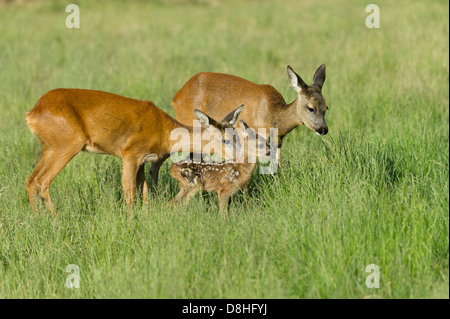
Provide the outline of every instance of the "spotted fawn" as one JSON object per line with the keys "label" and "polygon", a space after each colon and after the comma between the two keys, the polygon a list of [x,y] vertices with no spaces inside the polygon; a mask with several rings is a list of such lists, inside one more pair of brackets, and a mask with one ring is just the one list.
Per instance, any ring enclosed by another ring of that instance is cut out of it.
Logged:
{"label": "spotted fawn", "polygon": [[[243,120],[240,121],[242,140],[243,142],[233,161],[217,162],[198,161],[186,160],[172,164],[171,169],[171,175],[178,180],[180,189],[179,193],[173,198],[172,203],[182,202],[187,203],[197,193],[201,191],[214,192],[218,193],[219,203],[219,210],[223,217],[226,218],[230,201],[233,194],[247,186],[250,180],[252,173],[256,166],[256,157],[261,158],[268,158],[270,155],[270,148],[263,137],[255,133]],[[232,147],[237,147],[235,142]]]}

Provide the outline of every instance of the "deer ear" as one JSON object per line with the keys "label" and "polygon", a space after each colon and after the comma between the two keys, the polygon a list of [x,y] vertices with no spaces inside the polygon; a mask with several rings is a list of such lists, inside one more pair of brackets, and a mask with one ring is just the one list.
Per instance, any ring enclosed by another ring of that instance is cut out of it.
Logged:
{"label": "deer ear", "polygon": [[287,72],[289,80],[290,85],[295,91],[300,92],[303,90],[305,90],[309,87],[308,86],[296,72],[288,65],[287,68]]}
{"label": "deer ear", "polygon": [[240,120],[239,123],[240,128],[242,131],[242,137],[244,137],[244,139],[247,135],[246,128],[247,130],[248,126],[243,120]]}
{"label": "deer ear", "polygon": [[313,86],[315,86],[319,88],[321,90],[323,86],[326,76],[326,68],[325,64],[322,64],[316,71],[314,75],[313,80],[314,81]]}
{"label": "deer ear", "polygon": [[249,127],[245,121],[244,120],[240,120],[240,124],[241,126],[244,130],[249,128]]}
{"label": "deer ear", "polygon": [[206,114],[197,109],[195,109],[194,112],[197,118],[200,122],[201,126],[207,129],[213,127],[217,127],[218,125],[218,123],[213,119]]}
{"label": "deer ear", "polygon": [[221,123],[226,127],[233,127],[237,121],[238,118],[244,107],[244,105],[241,105],[241,106],[230,113],[223,119]]}
{"label": "deer ear", "polygon": [[254,129],[250,128],[244,120],[240,120],[240,124],[241,128],[243,131],[243,137],[245,138],[247,137],[254,138],[256,137],[256,133],[255,133]]}

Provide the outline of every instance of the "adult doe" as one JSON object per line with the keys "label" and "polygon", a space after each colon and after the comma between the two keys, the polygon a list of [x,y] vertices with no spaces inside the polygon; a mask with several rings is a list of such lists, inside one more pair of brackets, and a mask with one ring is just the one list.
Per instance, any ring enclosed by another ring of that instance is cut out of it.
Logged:
{"label": "adult doe", "polygon": [[[298,126],[303,124],[320,135],[328,134],[328,128],[325,121],[325,113],[328,108],[322,94],[322,90],[326,75],[326,68],[323,63],[316,71],[313,77],[313,84],[309,87],[291,67],[287,65],[287,71],[290,85],[298,94],[297,99],[288,105],[281,94],[273,87],[269,85],[259,85],[239,77],[226,74],[204,72],[193,76],[176,94],[172,102],[177,120],[186,125],[193,125],[194,116],[192,110],[196,108],[200,109],[214,117],[221,118],[231,111],[230,106],[234,105],[245,104],[245,108],[240,117],[253,129],[266,128],[267,135],[271,128],[278,128],[278,139],[270,142],[278,148],[277,158],[279,162],[281,145],[284,136]],[[153,163],[151,169],[152,179],[156,179],[163,160]]]}
{"label": "adult doe", "polygon": [[[47,208],[53,213],[54,208],[49,191],[51,183],[56,176],[77,153],[83,151],[117,156],[123,160],[122,180],[129,215],[133,205],[136,189],[141,189],[145,202],[147,199],[148,187],[145,179],[144,162],[154,162],[169,155],[176,141],[170,139],[171,131],[177,128],[185,128],[189,135],[189,145],[182,146],[192,151],[199,148],[193,145],[192,140],[193,128],[177,121],[148,101],[137,100],[102,91],[75,89],[55,89],[43,95],[32,110],[27,113],[26,120],[31,131],[37,135],[43,146],[42,158],[26,181],[26,186],[30,204],[35,211],[37,193],[44,200]],[[194,112],[202,121],[204,127],[200,130],[221,130],[214,135],[213,141],[200,141],[200,147],[207,143],[212,143],[217,147],[222,147],[224,139],[229,139],[223,126],[233,126],[243,107],[231,112],[222,123],[218,123],[207,115],[199,111]]]}

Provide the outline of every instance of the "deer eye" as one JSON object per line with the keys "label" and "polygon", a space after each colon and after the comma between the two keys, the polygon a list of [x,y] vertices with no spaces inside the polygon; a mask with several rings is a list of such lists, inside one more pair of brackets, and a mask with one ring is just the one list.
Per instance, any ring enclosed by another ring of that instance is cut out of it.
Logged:
{"label": "deer eye", "polygon": [[316,110],[313,108],[311,108],[307,106],[306,107],[309,112],[313,112]]}

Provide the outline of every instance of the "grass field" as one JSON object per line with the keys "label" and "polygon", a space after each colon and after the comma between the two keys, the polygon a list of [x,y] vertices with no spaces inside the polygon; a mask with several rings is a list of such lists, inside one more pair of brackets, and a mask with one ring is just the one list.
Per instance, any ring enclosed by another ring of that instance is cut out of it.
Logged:
{"label": "grass field", "polygon": [[[366,298],[449,298],[449,6],[447,1],[380,1],[381,28],[367,29],[365,7],[374,1],[201,1],[80,1],[81,29],[67,29],[65,7],[70,1],[0,1],[0,298]],[[319,64],[327,63],[327,78],[323,92],[330,109],[326,116],[330,133],[322,139],[303,126],[293,130],[283,143],[284,175],[255,175],[247,191],[235,196],[230,209],[237,215],[224,222],[218,214],[217,196],[197,196],[184,210],[167,205],[179,188],[169,171],[169,161],[161,169],[158,192],[148,206],[136,205],[133,220],[127,220],[121,180],[121,161],[115,157],[78,154],[56,178],[50,190],[59,215],[53,218],[43,210],[38,218],[32,217],[24,184],[43,152],[40,143],[25,125],[25,114],[45,92],[60,87],[99,89],[152,102],[174,115],[170,102],[176,92],[193,75],[202,71],[231,73],[258,83],[271,83],[290,103],[297,95],[289,86],[285,69],[288,63],[309,83]],[[66,289],[66,265],[75,264],[80,268],[80,289]],[[365,284],[369,263],[380,267],[380,288],[368,289]]]}

